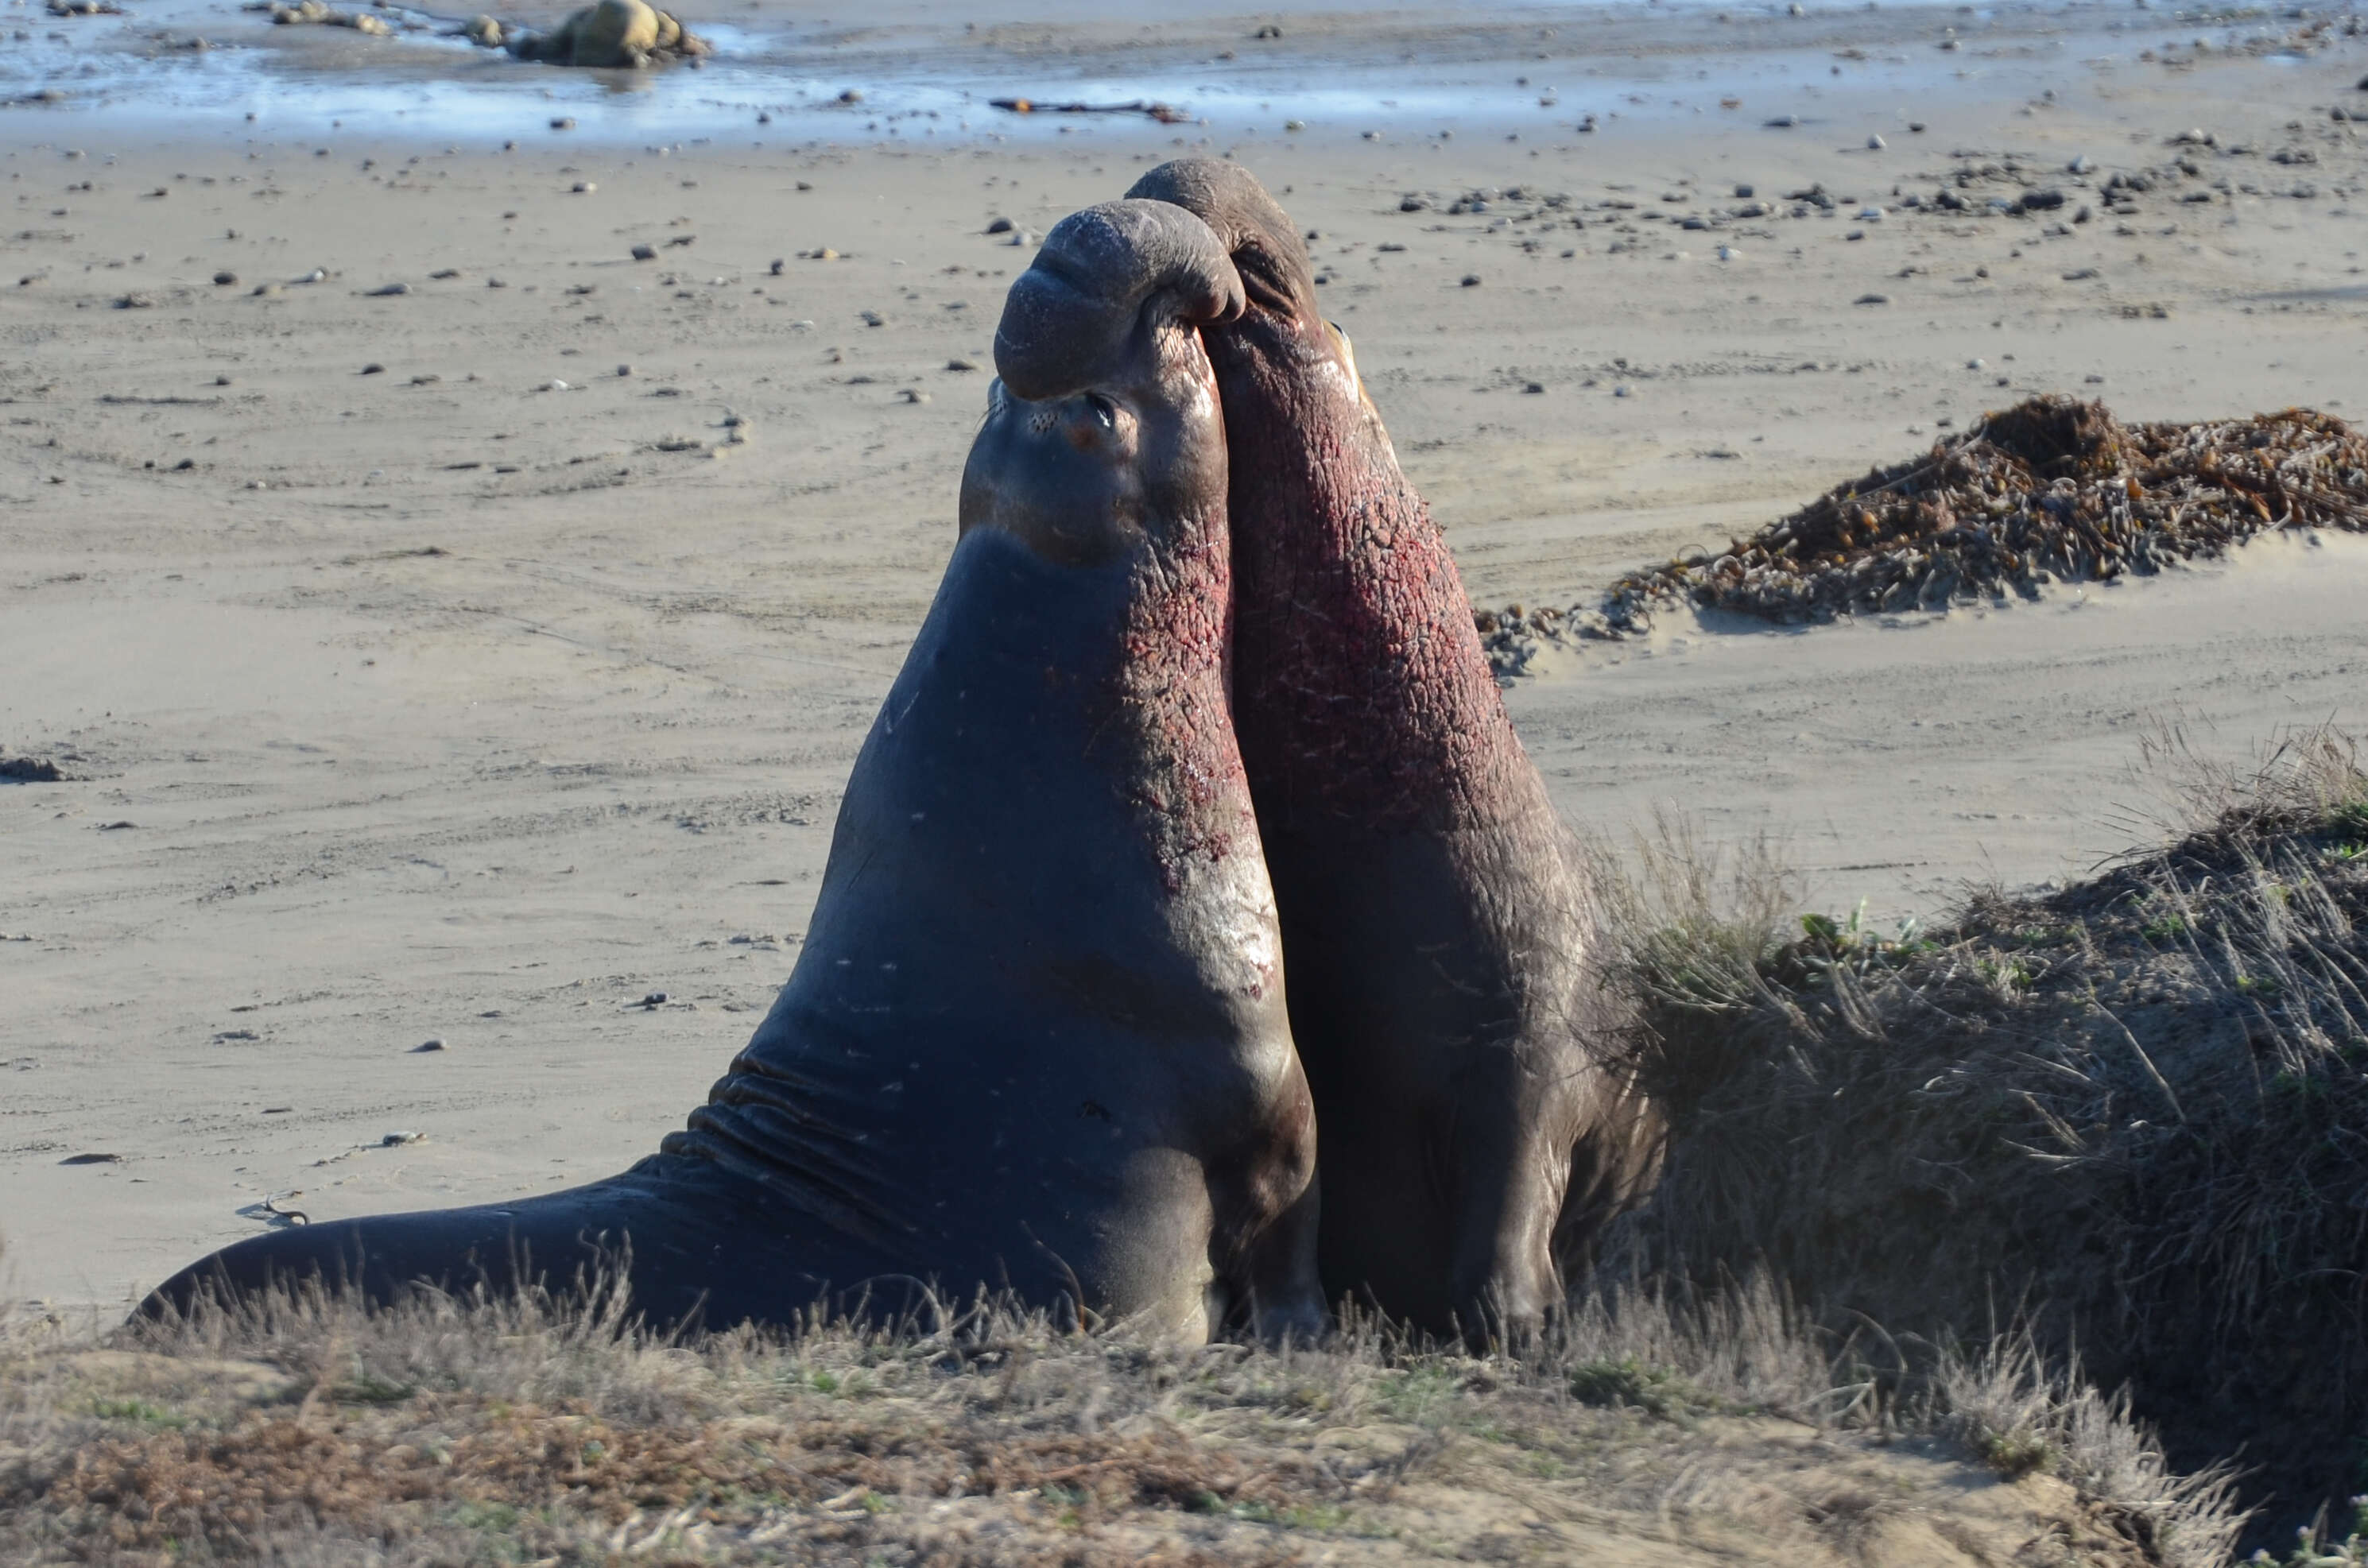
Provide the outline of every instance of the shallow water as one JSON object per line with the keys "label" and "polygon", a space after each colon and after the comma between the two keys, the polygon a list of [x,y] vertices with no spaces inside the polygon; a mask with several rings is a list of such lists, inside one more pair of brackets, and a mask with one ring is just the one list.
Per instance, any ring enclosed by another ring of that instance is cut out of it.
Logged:
{"label": "shallow water", "polygon": [[[412,28],[387,40],[322,27],[280,28],[227,0],[130,0],[132,16],[50,18],[10,0],[23,20],[0,64],[0,97],[58,95],[53,103],[13,103],[0,121],[17,142],[169,130],[199,140],[367,132],[479,142],[552,134],[551,119],[569,116],[579,138],[625,143],[746,135],[761,144],[1120,136],[1165,141],[1284,132],[1295,123],[1310,137],[1405,139],[1481,133],[1566,142],[1596,126],[1721,116],[1756,124],[1789,114],[1802,136],[1873,99],[1896,102],[1903,116],[1956,95],[2042,94],[2143,49],[2206,36],[2219,49],[2282,36],[2294,22],[2265,15],[2212,25],[2140,7],[2073,5],[1978,7],[1940,3],[1816,9],[1796,18],[1776,5],[1719,6],[1713,0],[1604,6],[1473,4],[1424,9],[1283,7],[1247,19],[1207,6],[1153,5],[1113,23],[1105,9],[1043,0],[1002,17],[948,18],[921,0],[870,14],[860,26],[755,6],[729,23],[687,5],[688,19],[718,48],[701,69],[595,73],[519,63],[443,35],[459,18],[389,10]],[[1165,126],[1140,115],[1010,114],[989,106],[994,97],[1172,105],[1189,122]],[[1280,16],[1281,39],[1252,38],[1258,22]]]}

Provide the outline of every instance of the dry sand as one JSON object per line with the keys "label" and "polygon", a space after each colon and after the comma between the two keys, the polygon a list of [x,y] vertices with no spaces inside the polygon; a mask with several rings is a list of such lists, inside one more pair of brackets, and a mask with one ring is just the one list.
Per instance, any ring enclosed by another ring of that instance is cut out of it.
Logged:
{"label": "dry sand", "polygon": [[[987,373],[1000,297],[1030,253],[981,233],[996,216],[1040,228],[1182,149],[1235,152],[1304,220],[1373,393],[1483,601],[1565,602],[1634,563],[1759,525],[1827,485],[2031,391],[2103,395],[2124,418],[2216,416],[2299,402],[2368,415],[2368,156],[2325,105],[2351,102],[2367,51],[2356,40],[2306,59],[2160,66],[1996,60],[1928,105],[1834,91],[1826,120],[1773,132],[1747,107],[1515,142],[1342,123],[1304,132],[1090,122],[1070,138],[753,145],[743,119],[665,152],[520,127],[518,150],[346,128],[328,139],[175,136],[39,109],[0,118],[10,218],[0,297],[0,751],[54,758],[74,781],[0,787],[0,1211],[15,1296],[107,1302],[265,1224],[267,1197],[321,1218],[485,1199],[604,1175],[650,1149],[704,1093],[794,962],[845,775],[951,547],[955,485]],[[1693,628],[1566,661],[1508,699],[1569,815],[1614,836],[1675,809],[1725,836],[1786,835],[1826,907],[1930,914],[1965,880],[2062,876],[2128,840],[2137,733],[2163,719],[2230,757],[2318,720],[2368,727],[2368,545],[2257,545],[2231,563],[1992,612],[1782,632]],[[2204,151],[2207,204],[2163,192],[2049,238],[2044,219],[1903,214],[1892,188],[1933,190],[1959,148],[2096,165],[2071,194],[2177,155],[2164,138],[2201,124],[2250,154]],[[1579,230],[1398,209],[1404,193],[1521,186],[1673,213],[1728,205],[1738,180],[1775,197],[1816,182],[1855,203],[1700,234],[1590,207]]]}

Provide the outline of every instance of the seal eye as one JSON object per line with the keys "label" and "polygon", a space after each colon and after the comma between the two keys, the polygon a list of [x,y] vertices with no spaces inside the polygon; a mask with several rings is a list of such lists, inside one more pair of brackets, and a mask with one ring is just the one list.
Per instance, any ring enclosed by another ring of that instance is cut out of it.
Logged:
{"label": "seal eye", "polygon": [[1113,431],[1117,428],[1116,409],[1114,403],[1107,397],[1098,392],[1087,392],[1085,399],[1094,418],[1106,430]]}

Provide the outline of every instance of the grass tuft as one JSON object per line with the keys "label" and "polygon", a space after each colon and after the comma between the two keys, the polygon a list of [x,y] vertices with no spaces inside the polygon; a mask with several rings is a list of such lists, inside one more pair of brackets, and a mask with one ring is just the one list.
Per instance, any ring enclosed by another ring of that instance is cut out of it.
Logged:
{"label": "grass tuft", "polygon": [[[2083,1363],[2104,1387],[2127,1386],[2130,1413],[2159,1426],[2180,1463],[2226,1481],[2218,1466],[2242,1453],[2247,1499],[2291,1520],[2368,1485],[2368,860],[2348,852],[2368,815],[2368,780],[2347,737],[2322,731],[2296,737],[2252,774],[2186,765],[2169,771],[2169,841],[2108,864],[2094,879],[2046,894],[1975,893],[1940,928],[1873,934],[1857,921],[1794,920],[1795,892],[1768,857],[1701,858],[1690,845],[1663,846],[1619,895],[1624,982],[1645,999],[1639,1081],[1671,1108],[1667,1172],[1648,1208],[1621,1222],[1609,1255],[1640,1275],[1710,1280],[1759,1266],[1833,1325],[1878,1321],[1897,1335],[1901,1376],[1929,1377],[1938,1345],[2014,1328],[2033,1358],[2021,1386],[2043,1405],[2037,1366]],[[1967,1431],[2005,1469],[2067,1471],[2063,1438],[2003,1419]]]}

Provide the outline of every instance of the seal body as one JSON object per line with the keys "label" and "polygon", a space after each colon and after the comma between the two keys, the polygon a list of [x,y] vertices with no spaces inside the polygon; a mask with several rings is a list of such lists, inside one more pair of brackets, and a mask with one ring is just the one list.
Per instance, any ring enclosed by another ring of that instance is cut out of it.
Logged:
{"label": "seal body", "polygon": [[997,381],[962,484],[962,529],[935,602],[854,766],[803,954],[770,1012],[709,1097],[656,1154],[609,1181],[518,1202],[287,1230],[236,1244],[167,1282],[158,1301],[319,1271],[390,1297],[409,1284],[569,1277],[623,1244],[634,1301],[659,1322],[789,1322],[815,1306],[885,1318],[988,1287],[1083,1322],[1133,1319],[1162,1337],[1201,1341],[1236,1318],[1269,1333],[1318,1328],[1313,1105],[1289,1033],[1277,917],[1230,713],[1224,436],[1196,323],[1239,304],[1238,283],[1206,230],[1172,209],[1134,202],[1079,214],[1055,229],[1007,313],[1009,355],[1035,398]]}
{"label": "seal body", "polygon": [[1613,1062],[1617,1019],[1598,981],[1596,920],[1582,858],[1505,712],[1452,556],[1363,390],[1348,341],[1318,313],[1312,272],[1295,226],[1245,169],[1214,160],[1179,160],[1150,172],[1129,194],[1178,203],[1212,225],[1243,275],[1246,314],[1205,330],[1229,429],[1236,584],[1236,722],[1281,910],[1292,975],[1292,1026],[1324,1127],[1322,1270],[1327,1293],[1357,1296],[1430,1331],[1487,1334],[1532,1323],[1561,1301],[1563,1270],[1657,1168],[1658,1124]]}

